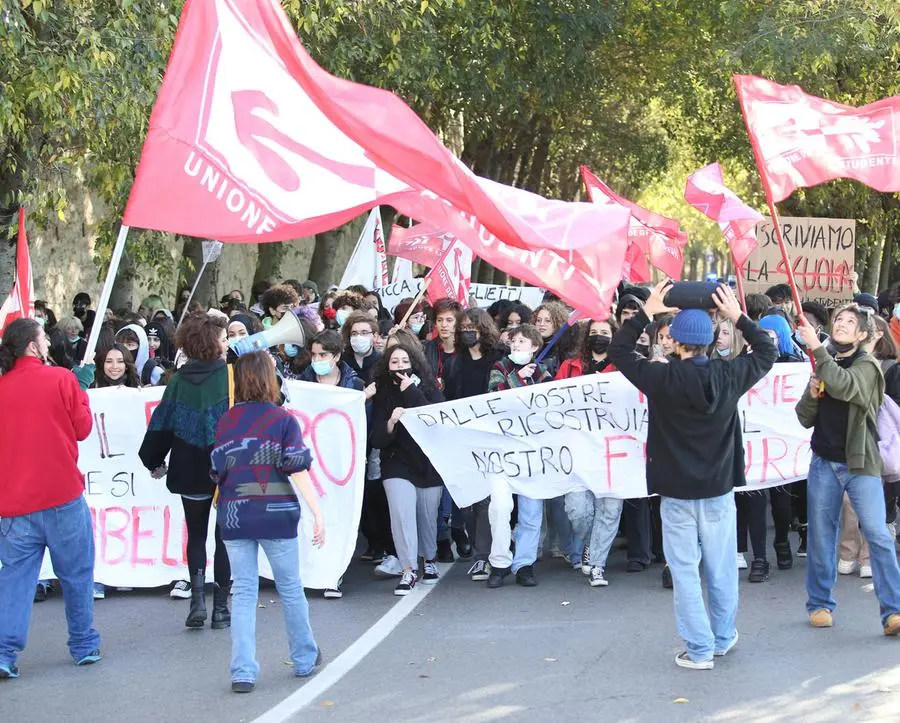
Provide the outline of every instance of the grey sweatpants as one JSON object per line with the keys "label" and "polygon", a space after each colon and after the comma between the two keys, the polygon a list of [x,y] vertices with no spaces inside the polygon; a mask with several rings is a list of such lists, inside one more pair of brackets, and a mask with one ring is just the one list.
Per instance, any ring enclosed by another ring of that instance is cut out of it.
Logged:
{"label": "grey sweatpants", "polygon": [[392,535],[400,563],[403,568],[419,569],[417,558],[421,556],[427,561],[434,560],[437,553],[437,518],[443,488],[439,486],[426,488],[417,488],[408,480],[400,478],[387,478],[383,483],[387,498],[390,515]]}

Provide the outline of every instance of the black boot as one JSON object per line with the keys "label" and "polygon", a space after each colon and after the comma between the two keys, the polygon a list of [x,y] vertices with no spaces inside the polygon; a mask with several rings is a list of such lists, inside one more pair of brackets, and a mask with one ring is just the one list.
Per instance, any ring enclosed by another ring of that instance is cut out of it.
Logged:
{"label": "black boot", "polygon": [[205,573],[191,575],[190,581],[191,583],[191,596],[190,609],[185,624],[189,628],[202,628],[207,620],[207,614],[205,594]]}
{"label": "black boot", "polygon": [[231,617],[228,605],[228,599],[231,587],[230,581],[225,586],[215,585],[211,629],[222,629],[229,628],[231,623]]}

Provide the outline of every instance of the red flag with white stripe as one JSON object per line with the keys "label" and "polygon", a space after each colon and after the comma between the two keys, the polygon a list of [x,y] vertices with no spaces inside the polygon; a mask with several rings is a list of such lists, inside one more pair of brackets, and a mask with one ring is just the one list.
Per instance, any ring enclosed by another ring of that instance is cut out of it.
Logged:
{"label": "red flag with white stripe", "polygon": [[0,334],[7,325],[18,318],[34,318],[34,289],[32,269],[25,228],[25,208],[19,207],[19,223],[17,245],[15,278],[9,295],[0,308]]}

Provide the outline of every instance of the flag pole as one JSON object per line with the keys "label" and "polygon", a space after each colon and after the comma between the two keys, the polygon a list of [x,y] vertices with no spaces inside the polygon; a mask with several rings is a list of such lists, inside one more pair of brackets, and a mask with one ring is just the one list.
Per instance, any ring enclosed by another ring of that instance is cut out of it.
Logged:
{"label": "flag pole", "polygon": [[105,313],[116,277],[130,227],[123,224],[120,228],[115,246],[113,250],[107,275],[98,305],[95,314],[94,322],[86,345],[84,357],[81,362],[82,367],[88,359],[92,360],[95,352]]}
{"label": "flag pole", "polygon": [[732,251],[732,257],[736,270],[736,282],[739,300],[741,305],[742,310],[746,313],[747,310],[745,294],[742,276],[743,268],[737,264],[736,258]]}
{"label": "flag pole", "polygon": [[[783,236],[781,227],[767,175],[764,171],[765,164],[751,129],[745,106],[742,101],[740,88],[735,80],[735,87],[748,136],[754,156],[773,224],[776,237],[782,257],[795,311],[795,315],[801,324],[808,324],[802,310],[802,304],[795,280],[791,260]],[[812,353],[807,350],[807,354],[814,370],[815,362]]]}
{"label": "flag pole", "polygon": [[194,282],[188,298],[185,303],[177,325],[178,327],[183,322],[189,306],[197,289],[202,276],[209,263],[205,260],[204,260]]}

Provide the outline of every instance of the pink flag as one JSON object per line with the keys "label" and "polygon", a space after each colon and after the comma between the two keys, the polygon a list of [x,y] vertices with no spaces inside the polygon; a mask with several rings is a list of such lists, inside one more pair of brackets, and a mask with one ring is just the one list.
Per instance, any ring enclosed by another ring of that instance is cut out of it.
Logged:
{"label": "pink flag", "polygon": [[721,166],[716,162],[697,171],[687,178],[684,196],[686,201],[699,211],[711,219],[718,222],[721,230],[725,236],[737,267],[741,268],[757,245],[755,227],[763,218],[762,214],[748,206],[724,185]]}
{"label": "pink flag", "polygon": [[389,243],[389,254],[432,268],[429,274],[432,280],[427,292],[428,298],[433,302],[441,298],[449,297],[467,307],[471,283],[472,251],[449,232],[439,229],[428,223],[421,223],[409,228],[394,226]]}
{"label": "pink flag", "polygon": [[[125,214],[124,224],[232,242],[253,242],[291,239],[333,228],[380,202],[390,204],[405,214],[441,227],[449,214],[469,231],[453,234],[478,253],[481,243],[472,230],[489,239],[503,239],[503,248],[517,249],[537,260],[530,276],[541,286],[550,286],[571,303],[594,307],[608,305],[623,265],[628,209],[551,200],[478,177],[456,159],[403,101],[386,91],[330,76],[302,48],[278,0],[188,0],[185,4],[166,74],[151,116],[148,133]],[[568,290],[546,283],[560,274],[556,263],[552,271],[540,265],[553,258],[565,258],[573,273],[612,274],[572,288],[593,290],[590,296],[567,297]],[[602,263],[580,263],[579,248],[602,257]],[[509,272],[504,256],[493,264]]]}
{"label": "pink flag", "polygon": [[34,286],[32,269],[25,228],[25,208],[19,207],[19,222],[16,255],[16,272],[12,288],[7,298],[0,307],[0,334],[7,325],[18,318],[34,318]]}
{"label": "pink flag", "polygon": [[[629,242],[638,246],[643,253],[649,255],[652,265],[674,279],[680,278],[683,267],[683,249],[688,240],[687,234],[680,230],[678,222],[650,211],[618,195],[586,167],[581,165],[582,178],[589,196],[593,203],[605,206],[628,208],[632,214],[628,232]],[[633,281],[650,281],[649,269],[646,269],[646,278],[633,278],[637,275],[644,276],[645,262],[643,265],[632,263],[630,269]],[[636,261],[636,254],[632,251],[627,256]]]}
{"label": "pink flag", "polygon": [[851,178],[882,192],[900,192],[900,94],[860,107],[843,105],[806,94],[799,86],[784,86],[759,77],[736,74],[734,82],[763,183],[771,200],[777,202],[787,198],[797,187],[809,187],[839,178]]}

